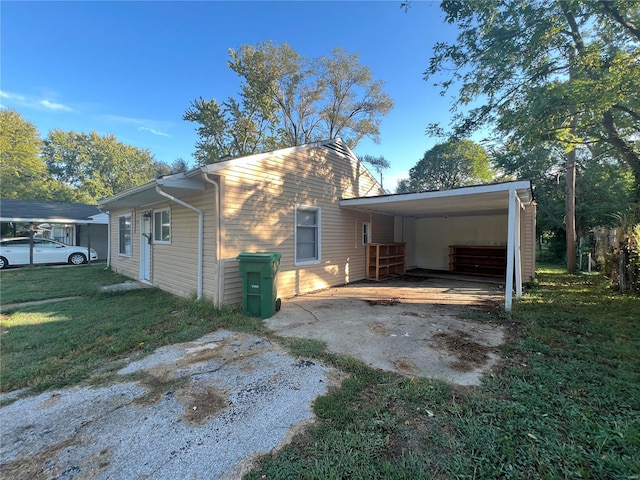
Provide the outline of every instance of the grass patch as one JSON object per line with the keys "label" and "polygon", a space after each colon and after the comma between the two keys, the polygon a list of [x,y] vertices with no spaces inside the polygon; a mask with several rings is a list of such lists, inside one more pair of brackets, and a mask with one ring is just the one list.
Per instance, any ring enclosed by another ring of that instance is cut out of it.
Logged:
{"label": "grass patch", "polygon": [[318,422],[276,454],[263,457],[255,470],[246,475],[246,479],[334,479],[503,478],[526,479],[570,478],[597,479],[640,479],[640,315],[640,298],[613,292],[606,279],[598,275],[565,275],[561,270],[548,267],[540,270],[537,281],[521,301],[516,302],[510,314],[498,311],[484,321],[502,323],[510,330],[510,341],[501,349],[502,360],[498,372],[485,378],[482,387],[462,388],[427,379],[410,380],[375,370],[349,358],[320,353],[320,358],[350,373],[348,379],[313,404]]}
{"label": "grass patch", "polygon": [[34,267],[23,267],[0,271],[0,300],[3,305],[17,303],[72,296],[96,294],[102,286],[124,282],[127,278],[114,273],[105,268],[105,264],[92,264],[90,265],[51,267],[40,266]]}
{"label": "grass patch", "polygon": [[[120,277],[104,271],[104,267],[91,267],[65,270],[64,282],[60,282],[60,270],[41,268],[7,272],[2,279],[3,291],[18,292],[14,282],[21,286],[40,284],[21,299],[40,299],[35,296],[36,291],[42,291],[42,298],[52,298],[60,295],[59,283],[67,284],[64,296],[77,295],[85,291],[89,293],[77,299],[60,302],[22,307],[18,310],[0,315],[1,364],[0,369],[1,380],[0,391],[5,392],[28,386],[33,394],[51,388],[58,388],[85,382],[104,380],[122,365],[124,359],[149,353],[160,346],[193,340],[207,333],[223,328],[258,333],[264,330],[261,320],[245,317],[232,309],[216,309],[210,303],[178,298],[156,289],[144,289],[115,293],[98,293],[97,286],[112,283]],[[42,280],[50,278],[51,270],[55,270],[56,282]],[[86,274],[86,281],[82,282],[81,273]]]}

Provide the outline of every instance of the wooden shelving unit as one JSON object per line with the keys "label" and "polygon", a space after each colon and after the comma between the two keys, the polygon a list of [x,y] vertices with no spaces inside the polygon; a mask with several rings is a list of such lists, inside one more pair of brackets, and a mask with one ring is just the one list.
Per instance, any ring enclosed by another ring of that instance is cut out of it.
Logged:
{"label": "wooden shelving unit", "polygon": [[487,276],[506,277],[506,246],[477,246],[451,245],[449,248],[449,270],[453,272]]}
{"label": "wooden shelving unit", "polygon": [[405,247],[405,243],[395,243],[391,244],[366,244],[366,278],[372,280],[378,281],[392,275],[401,275],[406,273]]}

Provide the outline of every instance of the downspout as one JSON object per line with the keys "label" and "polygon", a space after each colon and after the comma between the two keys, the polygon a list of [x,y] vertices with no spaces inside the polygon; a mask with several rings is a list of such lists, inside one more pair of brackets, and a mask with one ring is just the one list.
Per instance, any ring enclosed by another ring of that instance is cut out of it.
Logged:
{"label": "downspout", "polygon": [[223,286],[221,281],[222,267],[222,261],[221,257],[222,251],[221,241],[222,237],[221,232],[221,203],[220,188],[219,184],[208,176],[207,172],[203,172],[203,179],[214,186],[216,202],[216,258],[218,271],[216,284],[217,284],[216,298],[214,304],[221,308],[224,294],[223,291]]}
{"label": "downspout", "polygon": [[98,209],[99,211],[108,215],[108,221],[107,225],[108,229],[107,236],[107,255],[105,271],[106,270],[110,268],[111,252],[111,217],[109,209],[105,212],[105,211],[99,208]]}
{"label": "downspout", "polygon": [[199,217],[198,232],[198,264],[197,293],[197,300],[201,300],[203,291],[203,244],[204,222],[204,215],[202,211],[191,205],[161,190],[160,185],[156,185],[156,192],[160,195],[197,213]]}

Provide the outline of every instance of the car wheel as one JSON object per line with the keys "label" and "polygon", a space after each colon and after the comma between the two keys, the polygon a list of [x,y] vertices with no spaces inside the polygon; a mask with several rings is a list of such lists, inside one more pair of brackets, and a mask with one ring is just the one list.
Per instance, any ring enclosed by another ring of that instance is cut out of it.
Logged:
{"label": "car wheel", "polygon": [[68,261],[68,263],[75,265],[78,265],[86,263],[87,259],[85,255],[81,253],[75,253],[71,255],[70,254]]}
{"label": "car wheel", "polygon": [[9,264],[8,260],[4,257],[0,256],[0,269],[4,269],[8,267],[9,265]]}

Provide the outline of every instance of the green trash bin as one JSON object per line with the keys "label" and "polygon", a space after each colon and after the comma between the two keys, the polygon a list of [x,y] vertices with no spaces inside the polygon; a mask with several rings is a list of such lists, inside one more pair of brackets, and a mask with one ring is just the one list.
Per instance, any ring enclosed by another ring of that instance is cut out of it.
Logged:
{"label": "green trash bin", "polygon": [[268,318],[281,309],[281,301],[277,296],[276,277],[280,267],[281,254],[276,252],[242,252],[237,258],[239,262],[239,268],[242,279],[243,287],[242,307],[244,314],[255,317]]}

